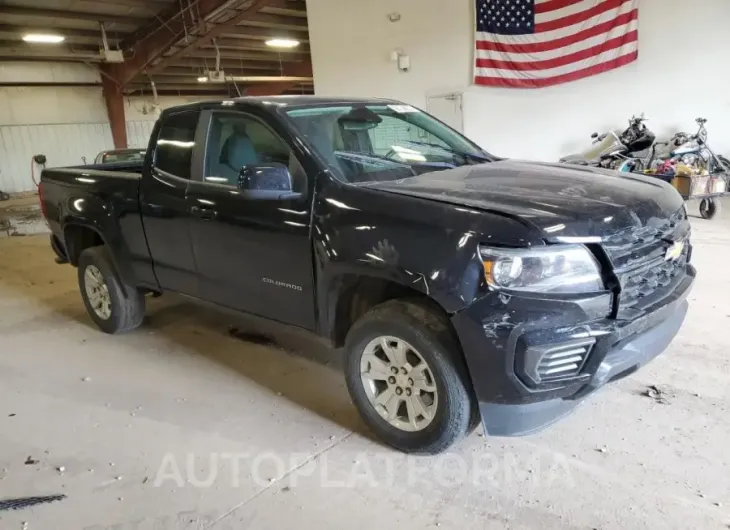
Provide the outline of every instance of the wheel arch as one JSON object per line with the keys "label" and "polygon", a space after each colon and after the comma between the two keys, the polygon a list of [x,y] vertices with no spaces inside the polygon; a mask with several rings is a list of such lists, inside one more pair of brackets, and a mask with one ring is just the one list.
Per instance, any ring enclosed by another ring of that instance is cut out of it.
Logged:
{"label": "wheel arch", "polygon": [[427,289],[419,288],[413,283],[406,283],[395,278],[382,275],[361,273],[357,273],[344,273],[331,278],[327,292],[326,317],[323,332],[337,348],[343,346],[348,332],[356,321],[371,308],[393,299],[407,299],[425,307],[442,316],[455,335],[448,313],[436,299],[428,294]]}
{"label": "wheel arch", "polygon": [[119,252],[116,252],[114,246],[109,244],[108,239],[98,227],[89,224],[76,221],[70,221],[65,224],[63,228],[63,236],[66,255],[69,261],[74,267],[78,267],[78,263],[82,252],[88,248],[99,246],[106,246],[109,252],[114,268],[114,273],[119,281],[124,284],[132,286],[136,285],[135,277],[127,260],[119,256]]}

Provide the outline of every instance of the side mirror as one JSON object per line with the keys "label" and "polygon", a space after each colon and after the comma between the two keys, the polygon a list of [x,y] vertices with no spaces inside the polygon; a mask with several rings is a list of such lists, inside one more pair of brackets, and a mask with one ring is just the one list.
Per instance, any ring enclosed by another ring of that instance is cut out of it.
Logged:
{"label": "side mirror", "polygon": [[239,175],[238,187],[243,190],[262,191],[292,192],[292,178],[287,166],[283,164],[274,162],[260,165],[247,165],[243,166]]}
{"label": "side mirror", "polygon": [[599,134],[596,132],[594,132],[591,136],[592,139],[594,139],[598,138]]}

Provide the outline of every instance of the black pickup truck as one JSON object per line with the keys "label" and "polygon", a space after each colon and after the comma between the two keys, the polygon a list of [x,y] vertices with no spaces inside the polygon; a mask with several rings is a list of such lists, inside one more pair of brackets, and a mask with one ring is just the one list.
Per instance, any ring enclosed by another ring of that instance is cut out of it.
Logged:
{"label": "black pickup truck", "polygon": [[560,419],[596,389],[633,372],[666,349],[687,315],[687,296],[696,274],[691,264],[690,227],[681,197],[671,186],[656,179],[584,167],[505,160],[493,156],[420,109],[389,100],[280,97],[204,102],[165,110],[156,123],[144,162],[43,170],[39,192],[58,261],[77,266],[81,295],[92,320],[107,334],[132,330],[143,322],[146,295],[173,292],[309,330],[330,339],[334,347],[344,347],[346,380],[353,399],[366,423],[388,444],[406,452],[435,453],[444,450],[482,422],[489,435],[523,435]]}

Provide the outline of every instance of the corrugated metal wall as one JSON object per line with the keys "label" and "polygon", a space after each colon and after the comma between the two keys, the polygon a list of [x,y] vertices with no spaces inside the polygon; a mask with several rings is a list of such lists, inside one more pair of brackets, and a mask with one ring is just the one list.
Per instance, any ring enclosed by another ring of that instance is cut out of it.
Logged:
{"label": "corrugated metal wall", "polygon": [[[82,157],[86,157],[87,163],[92,163],[97,153],[103,150],[114,148],[109,123],[100,123],[9,125],[0,126],[0,190],[11,193],[16,192],[29,191],[34,189],[31,172],[31,157],[37,154],[45,154],[48,167],[53,167],[84,164]],[[129,147],[146,147],[155,121],[133,121],[126,124]]]}
{"label": "corrugated metal wall", "polygon": [[[31,175],[31,157],[36,154],[46,154],[48,167],[83,164],[82,156],[91,164],[99,151],[114,148],[105,105],[100,87],[61,87],[14,86],[0,88],[0,190],[7,192],[31,191],[35,189]],[[17,84],[26,81],[30,83],[62,81],[67,82],[94,82],[100,79],[98,71],[86,65],[67,63],[44,63],[0,62],[0,80]],[[126,99],[127,136],[129,147],[146,147],[157,116],[147,111],[153,104],[152,98],[135,96]],[[161,108],[188,103],[201,98],[171,97],[160,97],[156,102]]]}
{"label": "corrugated metal wall", "polygon": [[88,163],[93,163],[94,157],[98,152],[113,146],[109,123],[78,123],[76,124],[58,124],[10,125],[0,126],[0,190],[7,192],[16,192],[29,191],[35,188],[31,175],[31,158],[37,154],[45,154],[48,167],[58,166],[79,165],[83,164],[82,155],[87,158]]}
{"label": "corrugated metal wall", "polygon": [[145,121],[128,121],[126,124],[127,138],[129,147],[148,147],[148,141],[155,123],[156,122],[147,120]]}

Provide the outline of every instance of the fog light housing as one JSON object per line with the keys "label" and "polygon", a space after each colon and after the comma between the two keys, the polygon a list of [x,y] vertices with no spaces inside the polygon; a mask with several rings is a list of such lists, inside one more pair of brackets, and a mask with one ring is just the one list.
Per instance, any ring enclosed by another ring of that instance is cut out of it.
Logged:
{"label": "fog light housing", "polygon": [[524,373],[537,384],[572,378],[579,375],[595,343],[595,338],[581,338],[555,344],[536,345],[528,346],[524,353]]}

